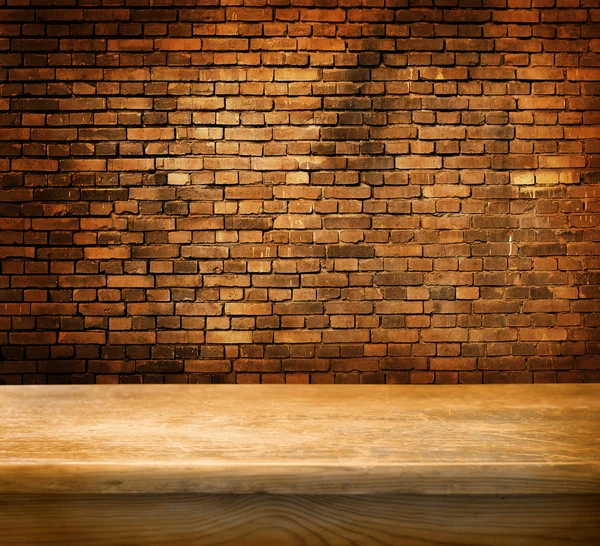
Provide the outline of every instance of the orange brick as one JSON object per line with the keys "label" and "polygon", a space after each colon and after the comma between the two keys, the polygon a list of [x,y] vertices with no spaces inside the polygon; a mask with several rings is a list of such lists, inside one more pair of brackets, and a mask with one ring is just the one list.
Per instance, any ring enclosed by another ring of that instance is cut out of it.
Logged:
{"label": "orange brick", "polygon": [[186,51],[201,50],[201,40],[197,38],[157,38],[154,43],[157,50],[180,51]]}
{"label": "orange brick", "polygon": [[227,373],[231,371],[231,363],[229,360],[207,359],[191,359],[184,362],[184,369],[186,372],[197,373]]}
{"label": "orange brick", "polygon": [[62,344],[85,345],[104,345],[106,341],[106,332],[99,332],[85,331],[83,332],[60,332],[58,336],[58,343]]}
{"label": "orange brick", "polygon": [[240,315],[244,316],[251,315],[270,315],[272,311],[272,303],[226,303],[224,315]]}
{"label": "orange brick", "polygon": [[590,28],[600,20],[600,10],[565,0],[556,8],[550,0],[509,0],[508,5],[426,11],[397,8],[383,2],[285,6],[258,2],[201,2],[202,6],[64,8],[48,1],[41,7],[3,9],[0,26],[0,203],[0,300],[0,383],[75,382],[366,383],[456,383],[598,381],[598,315],[600,191],[594,174],[600,165],[598,96],[600,40]]}
{"label": "orange brick", "polygon": [[157,335],[156,332],[149,332],[133,331],[131,332],[110,332],[108,336],[108,340],[110,344],[119,345],[151,345],[155,344]]}

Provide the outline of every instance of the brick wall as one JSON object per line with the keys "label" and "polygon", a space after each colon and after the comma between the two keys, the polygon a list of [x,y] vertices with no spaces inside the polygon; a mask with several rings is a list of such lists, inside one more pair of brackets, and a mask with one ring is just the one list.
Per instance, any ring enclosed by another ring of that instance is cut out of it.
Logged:
{"label": "brick wall", "polygon": [[128,1],[52,0],[0,0],[0,383],[125,382],[450,383],[600,381],[600,11],[597,0],[462,0],[358,0],[198,0]]}

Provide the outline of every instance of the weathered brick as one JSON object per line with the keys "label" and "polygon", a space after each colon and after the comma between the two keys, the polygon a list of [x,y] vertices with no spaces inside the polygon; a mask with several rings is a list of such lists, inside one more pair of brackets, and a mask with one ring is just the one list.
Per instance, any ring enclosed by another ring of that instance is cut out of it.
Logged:
{"label": "weathered brick", "polygon": [[184,316],[216,316],[222,314],[222,304],[218,303],[203,303],[185,302],[176,303],[176,314]]}
{"label": "weathered brick", "polygon": [[272,312],[272,303],[225,303],[225,315],[270,315]]}
{"label": "weathered brick", "polygon": [[308,2],[200,2],[205,6],[66,6],[46,0],[26,9],[12,5],[0,11],[0,346],[0,382],[78,381],[313,383],[458,383],[598,380],[599,268],[598,218],[600,147],[598,10],[589,3],[510,0],[507,7],[491,0],[481,10],[470,7],[399,7],[400,2],[322,1],[310,7]]}
{"label": "weathered brick", "polygon": [[206,334],[206,342],[213,344],[223,344],[227,345],[232,344],[248,344],[252,343],[252,331],[231,331],[208,331]]}
{"label": "weathered brick", "polygon": [[231,371],[231,363],[229,360],[217,359],[189,359],[184,361],[184,371],[192,373],[227,373]]}
{"label": "weathered brick", "polygon": [[156,332],[146,331],[148,332],[138,331],[129,331],[127,332],[110,332],[108,336],[109,342],[110,344],[119,345],[148,345],[155,344],[157,335]]}
{"label": "weathered brick", "polygon": [[322,221],[320,217],[316,215],[282,215],[275,218],[274,225],[274,229],[321,229]]}

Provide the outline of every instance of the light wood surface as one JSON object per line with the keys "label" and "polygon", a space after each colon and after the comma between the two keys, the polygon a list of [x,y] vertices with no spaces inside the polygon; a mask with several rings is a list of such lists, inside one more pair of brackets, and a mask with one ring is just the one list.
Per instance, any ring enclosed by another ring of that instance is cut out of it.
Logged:
{"label": "light wood surface", "polygon": [[130,495],[66,496],[0,497],[0,544],[6,546],[423,546],[598,546],[600,539],[600,496],[507,496],[395,496],[257,495]]}
{"label": "light wood surface", "polygon": [[0,494],[21,493],[121,494],[126,493],[248,493],[349,495],[354,494],[506,494],[600,494],[600,385],[574,385],[334,386],[227,385],[9,386],[0,388]]}

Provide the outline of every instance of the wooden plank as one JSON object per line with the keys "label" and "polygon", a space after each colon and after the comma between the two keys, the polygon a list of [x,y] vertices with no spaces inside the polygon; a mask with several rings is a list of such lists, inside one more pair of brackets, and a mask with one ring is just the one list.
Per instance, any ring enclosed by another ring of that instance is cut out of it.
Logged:
{"label": "wooden plank", "polygon": [[600,490],[600,385],[574,385],[347,386],[211,385],[33,386],[3,387],[0,391],[0,493],[154,493],[403,494],[597,494]]}
{"label": "wooden plank", "polygon": [[4,546],[221,546],[441,546],[597,546],[600,542],[600,496],[535,496],[531,497],[429,496],[257,495],[178,495],[20,496],[0,497],[0,543]]}

